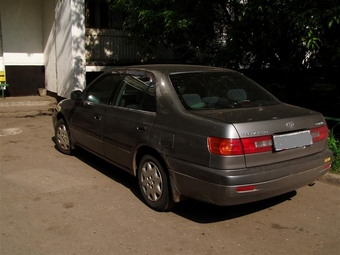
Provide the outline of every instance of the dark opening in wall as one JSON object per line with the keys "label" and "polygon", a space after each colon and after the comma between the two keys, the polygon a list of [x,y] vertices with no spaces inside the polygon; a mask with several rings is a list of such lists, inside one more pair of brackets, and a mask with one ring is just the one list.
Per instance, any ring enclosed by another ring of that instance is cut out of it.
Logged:
{"label": "dark opening in wall", "polygon": [[38,88],[45,88],[45,75],[44,66],[6,66],[6,81],[9,85],[6,90],[6,96],[21,96],[34,95],[38,95]]}

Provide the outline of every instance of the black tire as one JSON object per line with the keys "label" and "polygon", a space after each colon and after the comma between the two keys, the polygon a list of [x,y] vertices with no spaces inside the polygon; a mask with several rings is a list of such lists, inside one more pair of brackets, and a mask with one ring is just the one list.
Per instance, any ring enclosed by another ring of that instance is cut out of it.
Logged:
{"label": "black tire", "polygon": [[167,211],[171,209],[175,204],[172,198],[169,180],[168,176],[163,167],[158,160],[154,157],[150,155],[146,155],[142,157],[142,158],[138,167],[138,181],[140,190],[143,198],[146,204],[151,208],[157,211]]}
{"label": "black tire", "polygon": [[69,129],[66,123],[63,119],[60,119],[57,123],[55,130],[55,142],[57,147],[59,151],[67,155],[71,155],[72,153],[71,142]]}

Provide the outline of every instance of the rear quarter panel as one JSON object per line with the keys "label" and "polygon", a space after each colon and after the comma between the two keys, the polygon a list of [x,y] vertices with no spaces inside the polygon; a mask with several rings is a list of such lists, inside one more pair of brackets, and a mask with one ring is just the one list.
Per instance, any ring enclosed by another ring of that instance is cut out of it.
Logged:
{"label": "rear quarter panel", "polygon": [[218,169],[228,169],[241,168],[245,167],[244,156],[230,157],[220,157],[218,161],[212,156],[208,149],[207,140],[209,136],[226,137],[230,137],[239,138],[239,137],[233,125],[214,119],[205,116],[201,116],[184,109],[175,92],[171,86],[164,86],[161,84],[171,84],[167,77],[161,76],[158,81],[156,90],[157,100],[157,115],[150,135],[149,142],[155,146],[163,155],[166,158],[170,157],[189,162],[203,166],[207,166]]}

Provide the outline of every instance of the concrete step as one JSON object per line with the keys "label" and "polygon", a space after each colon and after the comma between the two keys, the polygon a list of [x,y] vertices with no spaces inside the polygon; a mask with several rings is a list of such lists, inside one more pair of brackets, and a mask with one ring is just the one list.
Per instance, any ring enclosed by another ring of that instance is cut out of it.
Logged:
{"label": "concrete step", "polygon": [[51,115],[56,104],[57,104],[57,100],[53,97],[47,96],[24,96],[20,97],[12,97],[0,98],[0,117],[12,116],[13,117],[33,116],[40,115]]}

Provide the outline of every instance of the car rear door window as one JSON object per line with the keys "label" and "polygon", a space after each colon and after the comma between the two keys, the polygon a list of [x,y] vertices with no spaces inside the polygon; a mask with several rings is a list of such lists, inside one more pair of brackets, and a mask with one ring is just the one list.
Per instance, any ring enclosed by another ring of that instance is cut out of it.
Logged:
{"label": "car rear door window", "polygon": [[154,86],[152,82],[143,80],[143,77],[135,76],[131,75],[127,75],[124,79],[121,87],[117,94],[117,96],[114,105],[121,107],[132,109],[137,109],[147,111],[156,111],[156,106],[155,91]]}

